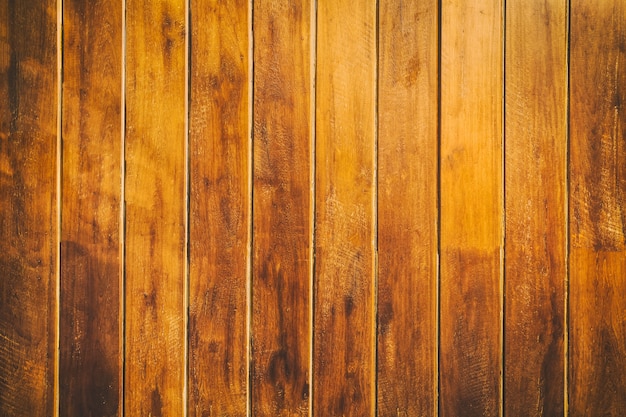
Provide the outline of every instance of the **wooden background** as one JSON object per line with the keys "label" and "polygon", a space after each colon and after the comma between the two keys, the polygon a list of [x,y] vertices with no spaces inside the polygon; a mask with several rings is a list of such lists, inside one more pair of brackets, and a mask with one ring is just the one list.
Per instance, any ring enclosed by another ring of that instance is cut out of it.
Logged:
{"label": "wooden background", "polygon": [[617,0],[445,0],[1,0],[0,13],[0,416],[37,416],[625,416],[626,412],[626,116],[626,2]]}

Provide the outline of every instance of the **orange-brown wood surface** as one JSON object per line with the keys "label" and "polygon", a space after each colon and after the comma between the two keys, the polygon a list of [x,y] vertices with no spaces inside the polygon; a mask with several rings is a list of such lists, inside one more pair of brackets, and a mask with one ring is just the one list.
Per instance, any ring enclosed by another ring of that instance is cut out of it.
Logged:
{"label": "orange-brown wood surface", "polygon": [[317,27],[316,126],[316,209],[314,313],[313,410],[317,415],[373,416],[375,408],[375,194],[376,22],[375,2],[367,1],[324,0],[318,2]]}
{"label": "orange-brown wood surface", "polygon": [[53,416],[55,399],[56,336],[57,222],[57,128],[58,107],[57,66],[57,9],[55,1],[3,1],[0,6],[0,416]]}
{"label": "orange-brown wood surface", "polygon": [[60,416],[117,416],[122,414],[122,375],[120,285],[121,258],[120,247],[121,152],[122,58],[122,4],[118,1],[103,1],[89,8],[84,1],[64,1],[63,136],[61,257],[60,354]]}
{"label": "orange-brown wood surface", "polygon": [[181,416],[184,410],[185,324],[184,286],[185,282],[185,216],[186,204],[185,181],[185,105],[186,99],[185,30],[185,2],[181,0],[154,2],[146,0],[128,0],[126,4],[127,32],[125,186],[126,215],[125,222],[125,387],[125,416]]}
{"label": "orange-brown wood surface", "polygon": [[378,252],[379,256],[378,281],[378,414],[387,416],[437,416],[437,270],[436,257],[437,253],[438,97],[438,5],[437,1],[409,2],[390,0],[380,2],[379,8],[378,149]]}
{"label": "orange-brown wood surface", "polygon": [[505,415],[510,416],[562,416],[564,412],[564,353],[566,257],[566,219],[565,200],[566,196],[567,104],[567,33],[566,2],[561,0],[547,1],[507,1],[506,19],[505,152],[505,208],[506,212],[505,279],[505,328],[504,377]]}
{"label": "orange-brown wood surface", "polygon": [[441,158],[440,313],[440,416],[499,416],[501,390],[501,287],[502,201],[502,4],[499,0],[461,1],[444,0],[442,4],[441,73]]}
{"label": "orange-brown wood surface", "polygon": [[189,416],[245,416],[248,404],[248,369],[247,302],[250,188],[249,79],[249,6],[247,1],[213,1],[195,0],[191,2],[190,88],[190,210],[189,241],[190,277],[189,345]]}
{"label": "orange-brown wood surface", "polygon": [[265,0],[256,0],[253,5],[255,34],[254,53],[254,164],[252,314],[252,347],[251,392],[252,416],[309,416],[311,323],[310,304],[312,225],[311,161],[312,157],[311,130],[312,77],[311,72],[311,3],[307,1],[300,2]]}
{"label": "orange-brown wood surface", "polygon": [[570,104],[570,160],[569,169],[570,183],[569,206],[570,245],[569,268],[570,274],[569,295],[570,346],[569,365],[569,408],[571,416],[618,416],[626,414],[626,325],[626,155],[625,116],[620,104],[626,99],[626,73],[623,68],[626,61],[626,4],[620,0],[589,3],[572,1],[571,10]]}

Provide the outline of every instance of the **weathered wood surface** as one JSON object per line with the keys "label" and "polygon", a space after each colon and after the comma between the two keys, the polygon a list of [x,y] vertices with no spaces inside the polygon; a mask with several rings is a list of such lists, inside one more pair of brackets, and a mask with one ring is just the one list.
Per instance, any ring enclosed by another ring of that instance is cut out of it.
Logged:
{"label": "weathered wood surface", "polygon": [[83,1],[68,0],[64,2],[63,119],[62,177],[61,192],[62,197],[60,341],[60,416],[118,416],[122,414],[122,367],[121,250],[120,245],[122,114],[122,3],[111,0],[102,1],[90,7]]}
{"label": "weathered wood surface", "polygon": [[193,0],[191,4],[190,85],[190,210],[189,241],[190,277],[189,345],[189,416],[245,416],[248,405],[248,308],[247,304],[249,231],[250,227],[250,186],[249,81],[251,76],[249,68],[249,6],[247,1],[207,1]]}
{"label": "weathered wood surface", "polygon": [[314,313],[313,410],[317,415],[336,415],[367,416],[375,413],[375,211],[375,186],[376,32],[376,11],[374,1],[324,0],[317,4],[316,131],[316,209]]}
{"label": "weathered wood surface", "polygon": [[186,197],[185,188],[185,104],[186,100],[185,25],[185,2],[181,0],[154,2],[146,0],[128,0],[126,4],[127,28],[126,114],[126,172],[125,195],[126,206],[125,279],[125,388],[125,416],[180,416],[184,411],[185,325],[185,227]]}
{"label": "weathered wood surface", "polygon": [[570,105],[570,158],[569,171],[570,183],[569,206],[570,245],[569,268],[570,279],[569,390],[569,410],[571,416],[618,416],[626,414],[626,313],[624,307],[626,303],[626,138],[624,128],[626,120],[622,105],[626,98],[626,73],[623,68],[626,61],[626,4],[620,0],[588,3],[572,1],[571,10]]}
{"label": "weathered wood surface", "polygon": [[378,99],[378,257],[378,340],[378,415],[409,416],[437,416],[437,274],[438,212],[438,10],[436,1],[412,2],[390,0],[379,3]]}
{"label": "weathered wood surface", "polygon": [[58,112],[57,45],[57,6],[54,0],[35,1],[24,0],[20,1],[2,1],[0,7],[0,415],[13,416],[54,416],[55,399],[56,337],[56,300],[58,232],[57,219],[57,122]]}
{"label": "weathered wood surface", "polygon": [[441,12],[441,148],[440,185],[441,189],[440,280],[440,416],[495,416],[499,414],[501,391],[501,295],[502,205],[502,91],[503,85],[502,62],[502,3],[497,0],[473,1],[457,1],[443,0]]}
{"label": "weathered wood surface", "polygon": [[254,188],[252,304],[252,375],[252,414],[260,416],[309,416],[311,323],[310,302],[312,239],[312,181],[311,177],[312,145],[312,110],[311,37],[311,3],[307,1],[300,2],[265,0],[256,0],[253,5],[255,34],[254,65]]}
{"label": "weathered wood surface", "polygon": [[565,1],[517,1],[507,1],[506,19],[505,154],[506,225],[505,268],[505,345],[504,360],[505,416],[562,416],[564,412],[564,336],[565,322],[566,238],[567,68],[567,9]]}

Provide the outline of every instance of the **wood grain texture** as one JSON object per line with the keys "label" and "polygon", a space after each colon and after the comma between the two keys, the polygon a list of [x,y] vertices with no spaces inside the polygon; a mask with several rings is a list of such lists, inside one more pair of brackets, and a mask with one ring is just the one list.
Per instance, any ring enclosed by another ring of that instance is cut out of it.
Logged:
{"label": "wood grain texture", "polygon": [[312,226],[311,163],[311,49],[310,45],[311,3],[307,1],[298,2],[266,0],[258,0],[253,3],[255,32],[254,67],[254,184],[252,322],[252,414],[260,416],[309,416],[310,378],[310,302]]}
{"label": "wood grain texture", "polygon": [[250,189],[249,184],[250,173],[249,164],[250,140],[248,116],[249,104],[249,6],[247,1],[209,1],[193,0],[191,4],[191,38],[190,167],[190,254],[189,373],[189,416],[246,416],[248,397],[248,373],[247,298]]}
{"label": "wood grain texture", "polygon": [[316,125],[316,213],[314,307],[313,409],[315,414],[333,416],[368,416],[375,412],[375,250],[375,188],[376,27],[375,2],[367,1],[324,0],[318,2],[317,29]]}
{"label": "wood grain texture", "polygon": [[51,0],[35,1],[3,1],[0,6],[0,110],[0,415],[13,416],[53,416],[54,401],[56,289],[57,225],[57,110],[58,104],[57,81],[57,23],[56,2]]}
{"label": "wood grain texture", "polygon": [[626,99],[626,74],[623,68],[626,62],[626,3],[617,0],[589,3],[571,2],[570,111],[570,198],[569,202],[570,246],[570,328],[569,407],[571,416],[620,416],[626,414],[626,333],[624,305],[626,301],[626,146],[625,130],[626,118],[621,105]]}
{"label": "wood grain texture", "polygon": [[438,110],[438,1],[410,2],[387,0],[379,3],[379,78],[378,117],[379,121],[378,144],[378,253],[379,259],[378,302],[378,414],[386,416],[437,416],[437,256]]}
{"label": "wood grain texture", "polygon": [[566,185],[567,109],[567,31],[566,2],[561,0],[539,1],[507,1],[506,21],[505,150],[505,181],[506,238],[505,253],[505,366],[504,370],[505,412],[506,416],[562,416],[564,412],[564,312],[566,265],[566,215],[565,211]]}
{"label": "wood grain texture", "polygon": [[63,129],[62,220],[61,252],[60,361],[60,414],[64,416],[119,416],[122,409],[122,350],[120,332],[120,251],[121,145],[122,5],[120,1],[104,0],[89,6],[83,1],[65,0],[64,5]]}
{"label": "wood grain texture", "polygon": [[441,180],[440,353],[440,415],[445,416],[499,416],[501,360],[501,296],[502,186],[502,4],[499,0],[459,1],[444,0],[442,4],[441,77]]}
{"label": "wood grain texture", "polygon": [[126,244],[125,271],[126,275],[125,384],[125,416],[183,416],[183,398],[185,355],[184,301],[185,227],[186,194],[185,189],[185,4],[183,0],[168,0],[157,2],[145,0],[128,0],[126,4],[127,21],[126,168]]}

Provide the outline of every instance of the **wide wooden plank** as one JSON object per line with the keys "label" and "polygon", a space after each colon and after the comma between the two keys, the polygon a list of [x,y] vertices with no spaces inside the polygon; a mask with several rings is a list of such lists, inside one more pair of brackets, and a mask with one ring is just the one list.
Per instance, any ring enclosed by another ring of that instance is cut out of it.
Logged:
{"label": "wide wooden plank", "polygon": [[56,328],[57,228],[57,119],[58,115],[57,58],[57,4],[54,0],[3,1],[0,5],[0,107],[0,415],[13,416],[54,416],[54,397]]}
{"label": "wide wooden plank", "polygon": [[440,411],[442,416],[499,416],[501,390],[501,319],[502,172],[502,4],[501,0],[461,1],[443,0],[442,5],[441,74],[441,140],[440,329]]}
{"label": "wide wooden plank", "polygon": [[388,416],[437,416],[437,263],[438,105],[438,1],[406,2],[395,0],[386,0],[379,3],[379,79],[378,116],[379,122],[378,143],[379,147],[378,166],[378,250],[379,258],[378,303],[378,414]]}
{"label": "wide wooden plank", "polygon": [[505,365],[504,370],[505,414],[511,416],[562,416],[564,412],[564,353],[566,254],[566,223],[565,200],[566,196],[567,98],[567,35],[566,2],[562,0],[540,1],[515,0],[507,2],[506,18],[505,153],[505,207],[506,213],[505,278]]}
{"label": "wide wooden plank", "polygon": [[324,0],[318,2],[317,30],[316,123],[316,210],[314,310],[313,405],[314,414],[333,416],[373,416],[375,409],[375,231],[375,184],[376,32],[376,4],[371,1]]}
{"label": "wide wooden plank", "polygon": [[307,1],[298,2],[267,0],[256,0],[253,5],[255,35],[254,68],[254,184],[252,322],[252,414],[262,416],[308,416],[310,392],[310,302],[312,230],[311,156],[312,152],[311,117],[311,3]]}
{"label": "wide wooden plank", "polygon": [[626,328],[624,324],[626,320],[626,200],[626,117],[621,107],[626,98],[626,73],[623,68],[626,61],[626,4],[620,0],[596,2],[571,2],[570,112],[570,185],[569,208],[570,242],[570,305],[569,408],[571,417],[596,415],[617,416],[626,415]]}
{"label": "wide wooden plank", "polygon": [[122,3],[117,0],[104,0],[89,7],[84,1],[68,0],[64,2],[63,132],[62,219],[61,250],[60,363],[60,414],[64,416],[121,416],[122,339],[120,333],[120,253],[121,145]]}
{"label": "wide wooden plank", "polygon": [[125,195],[126,204],[125,283],[125,416],[183,416],[184,403],[185,331],[184,285],[186,196],[185,189],[185,89],[185,0],[167,0],[156,2],[145,0],[127,0],[126,137],[126,172]]}
{"label": "wide wooden plank", "polygon": [[248,404],[248,369],[247,300],[250,197],[249,181],[250,177],[249,90],[249,1],[241,0],[224,2],[215,0],[207,1],[195,0],[191,2],[190,135],[190,244],[189,381],[189,415],[194,416],[245,416]]}

